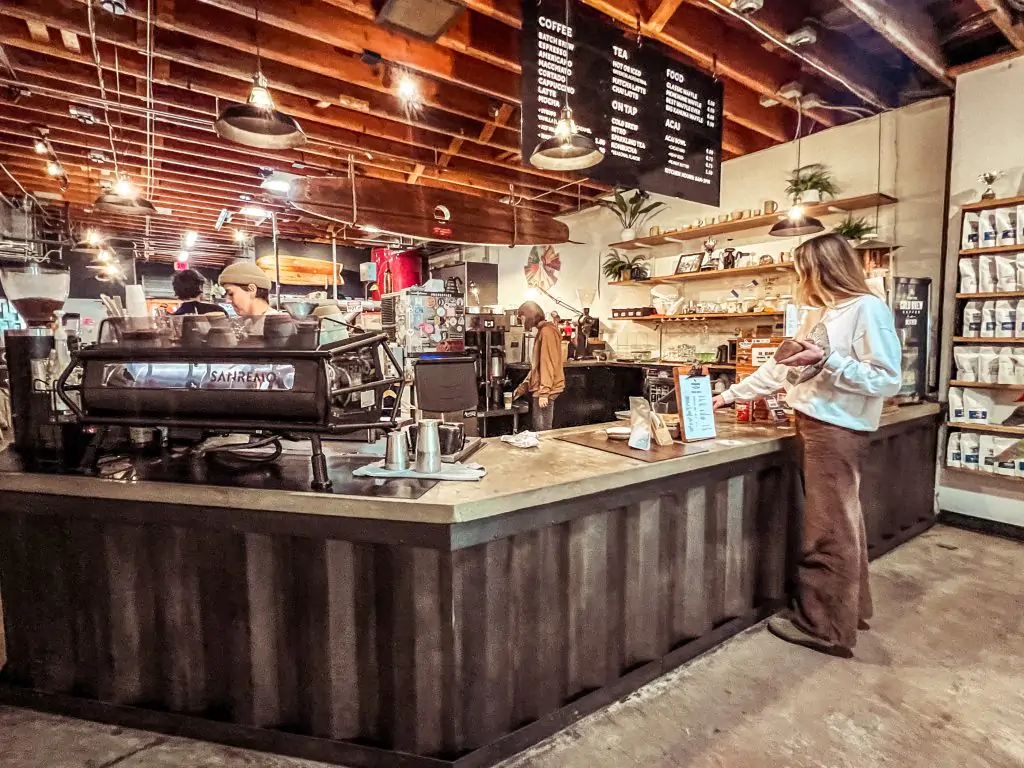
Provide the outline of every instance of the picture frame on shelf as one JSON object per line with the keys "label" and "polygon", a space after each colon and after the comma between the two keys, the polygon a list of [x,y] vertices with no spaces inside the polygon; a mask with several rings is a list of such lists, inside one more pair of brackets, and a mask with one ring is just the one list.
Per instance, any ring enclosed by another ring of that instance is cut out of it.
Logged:
{"label": "picture frame on shelf", "polygon": [[677,275],[681,274],[694,273],[700,271],[704,256],[704,252],[699,252],[695,253],[689,252],[681,254],[678,258],[673,275]]}

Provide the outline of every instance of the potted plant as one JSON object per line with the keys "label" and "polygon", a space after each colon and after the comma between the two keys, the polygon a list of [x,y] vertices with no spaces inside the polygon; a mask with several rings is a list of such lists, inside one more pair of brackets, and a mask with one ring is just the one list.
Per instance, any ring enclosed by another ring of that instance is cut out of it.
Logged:
{"label": "potted plant", "polygon": [[854,220],[850,214],[846,219],[833,229],[833,233],[837,234],[852,242],[863,239],[867,235],[875,231],[874,227],[866,218],[862,217]]}
{"label": "potted plant", "polygon": [[621,237],[623,241],[628,241],[636,238],[638,229],[642,231],[644,225],[666,206],[663,202],[649,202],[650,194],[641,190],[636,190],[628,200],[619,190],[615,190],[613,200],[598,200],[598,205],[612,211],[619,220],[622,227]]}
{"label": "potted plant", "polygon": [[820,163],[815,163],[802,166],[794,170],[787,180],[786,192],[795,202],[812,203],[820,202],[828,198],[834,199],[838,194],[840,190],[827,166]]}
{"label": "potted plant", "polygon": [[613,248],[607,255],[602,267],[603,275],[611,282],[621,282],[627,280],[647,280],[650,276],[649,270],[645,265],[645,257],[641,255],[628,257]]}

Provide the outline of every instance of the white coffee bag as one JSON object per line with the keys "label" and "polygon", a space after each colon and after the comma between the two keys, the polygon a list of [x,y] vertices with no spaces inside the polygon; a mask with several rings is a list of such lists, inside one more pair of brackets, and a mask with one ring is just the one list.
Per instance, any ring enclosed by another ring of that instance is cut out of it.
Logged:
{"label": "white coffee bag", "polygon": [[1020,338],[1024,338],[1024,299],[1017,300],[1016,311],[1016,326],[1015,337]]}
{"label": "white coffee bag", "polygon": [[959,293],[977,293],[979,289],[978,282],[978,260],[974,257],[967,257],[959,259],[959,273],[960,277],[959,288]]}
{"label": "white coffee bag", "polygon": [[1018,290],[1016,262],[1016,255],[1012,254],[998,254],[994,256],[995,272],[996,290],[1002,292],[1014,292]]}
{"label": "white coffee bag", "polygon": [[1004,457],[1001,455],[1014,448],[1019,441],[1019,438],[1009,437],[995,437],[995,473],[999,475],[1014,477],[1016,470],[1016,460],[1012,455]]}
{"label": "white coffee bag", "polygon": [[961,423],[966,421],[966,414],[963,395],[964,389],[957,387],[951,387],[948,392],[949,404],[949,415],[950,421]]}
{"label": "white coffee bag", "polygon": [[980,247],[979,223],[979,215],[975,212],[965,213],[963,218],[962,239],[961,249],[965,250],[973,250]]}
{"label": "white coffee bag", "polygon": [[978,382],[992,384],[998,383],[999,363],[999,349],[996,347],[980,347],[978,350],[978,367],[977,372],[978,378]]}
{"label": "white coffee bag", "polygon": [[961,445],[962,468],[973,470],[980,470],[980,442],[978,433],[962,432],[960,441]]}
{"label": "white coffee bag", "polygon": [[980,335],[983,338],[994,338],[996,335],[996,310],[995,301],[985,301],[982,305],[982,321]]}
{"label": "white coffee bag", "polygon": [[1016,219],[1017,214],[1015,208],[1002,208],[997,210],[995,215],[997,231],[997,246],[1015,245],[1017,242]]}
{"label": "white coffee bag", "polygon": [[1018,287],[1017,290],[1024,290],[1024,253],[1019,253],[1015,255],[1014,259],[1016,274],[1016,282]]}
{"label": "white coffee bag", "polygon": [[948,437],[947,443],[946,466],[957,469],[962,468],[961,435],[959,432],[951,432]]}
{"label": "white coffee bag", "polygon": [[983,254],[977,257],[978,265],[978,288],[979,292],[993,292],[997,290],[996,285],[996,267],[995,256],[992,254]]}
{"label": "white coffee bag", "polygon": [[1015,370],[1016,366],[1015,360],[1010,347],[1000,347],[998,354],[998,364],[997,383],[1002,384],[1016,384],[1016,374]]}
{"label": "white coffee bag", "polygon": [[1011,357],[1013,361],[1014,369],[1014,379],[1013,383],[1017,385],[1024,385],[1024,347],[1015,347],[1011,349]]}
{"label": "white coffee bag", "polygon": [[996,246],[997,242],[997,232],[995,218],[995,213],[991,211],[979,213],[979,239],[981,248],[991,248]]}
{"label": "white coffee bag", "polygon": [[982,322],[982,302],[978,301],[967,301],[964,307],[962,322],[962,335],[966,337],[979,337],[981,334]]}
{"label": "white coffee bag", "polygon": [[1016,319],[1018,301],[998,300],[995,304],[995,330],[994,335],[998,338],[1011,338],[1015,337],[1017,324]]}
{"label": "white coffee bag", "polygon": [[968,347],[956,347],[954,350],[954,357],[957,369],[957,379],[966,382],[978,382],[978,376],[979,357],[977,349]]}
{"label": "white coffee bag", "polygon": [[995,436],[984,434],[979,436],[979,459],[981,471],[992,474],[995,473],[996,440]]}
{"label": "white coffee bag", "polygon": [[966,420],[971,423],[984,424],[989,423],[989,416],[992,407],[993,401],[991,396],[983,391],[971,389],[965,389],[963,397],[966,414]]}
{"label": "white coffee bag", "polygon": [[1017,244],[1024,244],[1024,205],[1018,205],[1017,208],[1016,222],[1017,228]]}

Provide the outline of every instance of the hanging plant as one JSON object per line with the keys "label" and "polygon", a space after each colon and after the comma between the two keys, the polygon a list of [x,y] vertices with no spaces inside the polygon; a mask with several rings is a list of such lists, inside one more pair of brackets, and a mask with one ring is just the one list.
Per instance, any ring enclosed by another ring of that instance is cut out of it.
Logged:
{"label": "hanging plant", "polygon": [[[649,220],[666,207],[664,203],[658,202],[649,202],[650,194],[641,190],[636,190],[628,200],[619,190],[615,190],[613,200],[598,200],[598,205],[611,211],[616,215],[623,229],[623,239],[632,239],[638,230],[642,230]],[[633,235],[627,236],[627,232],[631,232]]]}
{"label": "hanging plant", "polygon": [[861,240],[867,235],[875,231],[875,228],[864,216],[854,220],[851,215],[844,221],[839,224],[833,229],[833,233],[841,236],[851,241]]}
{"label": "hanging plant", "polygon": [[835,199],[840,190],[827,166],[820,163],[815,163],[802,166],[792,171],[787,180],[786,194],[795,200],[800,199],[806,202],[809,192],[817,192],[821,199],[830,198]]}

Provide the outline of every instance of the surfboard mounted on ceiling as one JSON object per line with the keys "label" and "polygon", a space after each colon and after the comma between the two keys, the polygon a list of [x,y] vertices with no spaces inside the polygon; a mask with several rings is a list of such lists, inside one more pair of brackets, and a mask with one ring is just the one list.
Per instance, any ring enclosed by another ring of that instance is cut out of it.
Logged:
{"label": "surfboard mounted on ceiling", "polygon": [[[289,285],[318,286],[324,288],[333,285],[332,278],[333,267],[332,262],[314,258],[285,255],[280,255],[280,261],[281,283]],[[266,255],[257,259],[256,264],[274,281],[276,273],[274,255]],[[341,275],[342,267],[338,264],[338,285],[344,285],[344,280]]]}
{"label": "surfboard mounted on ceiling", "polygon": [[565,243],[570,238],[567,225],[543,213],[449,190],[364,177],[355,178],[355,215],[353,215],[353,192],[349,177],[307,178],[295,182],[290,197],[290,204],[299,211],[350,226],[372,226],[384,233],[426,240],[472,245],[539,245]]}

